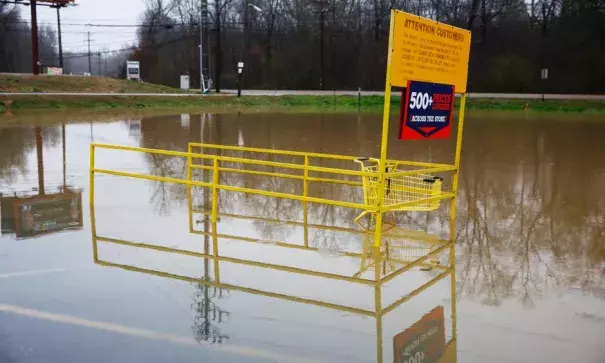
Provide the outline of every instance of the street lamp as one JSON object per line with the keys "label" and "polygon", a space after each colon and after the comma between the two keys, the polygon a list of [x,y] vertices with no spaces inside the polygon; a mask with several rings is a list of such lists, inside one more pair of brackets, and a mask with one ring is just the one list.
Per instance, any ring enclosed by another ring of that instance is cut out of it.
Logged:
{"label": "street lamp", "polygon": [[264,12],[261,8],[255,5],[247,2],[249,0],[245,0],[244,14],[243,31],[240,62],[239,61],[237,66],[238,78],[238,91],[237,96],[240,97],[243,85],[243,70],[245,63],[246,43],[248,28],[247,24],[248,22],[248,7],[252,7],[254,9],[258,12]]}
{"label": "street lamp", "polygon": [[247,5],[253,8],[258,12],[261,12],[262,14],[263,10],[261,8],[253,4],[249,4]]}

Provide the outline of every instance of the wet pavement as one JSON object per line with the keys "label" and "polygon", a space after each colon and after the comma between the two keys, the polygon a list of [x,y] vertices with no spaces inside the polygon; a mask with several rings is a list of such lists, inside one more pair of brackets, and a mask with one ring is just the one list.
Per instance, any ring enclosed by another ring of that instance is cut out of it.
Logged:
{"label": "wet pavement", "polygon": [[[380,117],[375,115],[193,114],[95,122],[74,122],[60,117],[43,125],[0,128],[0,178],[2,233],[0,240],[0,362],[243,362],[392,362],[399,347],[428,344],[433,355],[404,354],[399,362],[537,362],[605,362],[605,143],[605,122],[584,120],[469,117],[464,138],[456,230],[456,285],[438,266],[415,268],[386,282],[377,293],[375,276],[385,277],[425,250],[411,243],[427,233],[442,239],[448,238],[448,209],[445,201],[436,212],[401,212],[396,217],[405,239],[391,237],[388,257],[372,255],[368,241],[352,221],[360,211],[322,205],[309,205],[309,225],[301,224],[301,202],[236,193],[220,192],[220,219],[214,234],[208,216],[208,192],[194,187],[190,204],[186,186],[99,174],[95,179],[95,219],[91,220],[89,198],[89,144],[95,142],[186,151],[188,141],[373,157],[379,153]],[[96,167],[184,179],[187,172],[186,159],[112,150],[96,150]],[[455,141],[399,142],[392,132],[388,155],[397,159],[452,163]],[[222,175],[221,183],[300,194],[300,185],[288,180],[235,174]],[[310,195],[360,202],[363,194],[354,188],[319,185],[309,189]],[[216,251],[228,260],[199,257]],[[319,271],[324,277],[312,276],[299,271]],[[289,272],[274,266],[288,266],[298,270]],[[289,161],[265,155],[267,161]],[[450,296],[457,295],[456,314]],[[199,170],[197,181],[209,177]],[[100,260],[94,262],[93,245]],[[447,254],[438,262],[447,264]]]}

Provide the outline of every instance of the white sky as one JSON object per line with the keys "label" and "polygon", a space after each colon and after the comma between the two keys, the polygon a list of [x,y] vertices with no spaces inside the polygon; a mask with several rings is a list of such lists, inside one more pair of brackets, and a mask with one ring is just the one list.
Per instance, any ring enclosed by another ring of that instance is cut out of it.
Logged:
{"label": "white sky", "polygon": [[[76,0],[77,6],[61,8],[62,40],[64,52],[82,52],[87,51],[86,32],[91,31],[91,50],[114,50],[132,45],[136,38],[136,28],[106,28],[85,26],[85,24],[136,24],[144,8],[144,0]],[[47,25],[56,30],[57,24],[56,9],[38,5],[38,25]],[[20,6],[23,20],[30,21],[30,7]]]}

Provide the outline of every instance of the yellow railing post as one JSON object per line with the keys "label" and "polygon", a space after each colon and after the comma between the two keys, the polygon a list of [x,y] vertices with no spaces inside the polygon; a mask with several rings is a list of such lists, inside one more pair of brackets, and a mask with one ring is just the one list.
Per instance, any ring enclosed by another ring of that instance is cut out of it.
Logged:
{"label": "yellow railing post", "polygon": [[394,10],[391,10],[389,39],[388,43],[387,62],[384,98],[382,127],[380,160],[378,166],[377,204],[378,210],[376,213],[376,222],[374,246],[378,247],[381,245],[382,231],[382,211],[384,199],[384,189],[386,169],[387,151],[389,131],[389,124],[391,97],[391,63],[393,47],[393,37],[395,22]]}
{"label": "yellow railing post", "polygon": [[[193,208],[192,201],[192,187],[190,183],[192,180],[192,160],[191,156],[187,156],[187,180],[189,183],[187,186],[187,195],[189,214],[188,212],[189,218],[189,229],[191,233],[193,230],[193,217],[192,212]],[[188,144],[188,151],[187,149],[188,154],[192,154],[192,148],[191,144]]]}
{"label": "yellow railing post", "polygon": [[[213,160],[213,172],[212,195],[212,223],[215,228],[218,219],[217,214],[218,216],[218,195],[219,173],[219,160],[215,157]],[[216,230],[213,231],[216,232]]]}
{"label": "yellow railing post", "polygon": [[302,203],[303,205],[303,211],[304,233],[304,246],[308,248],[308,205],[306,199],[308,196],[308,176],[309,156],[305,154],[304,159],[304,163],[305,169],[304,167],[303,188],[303,197],[305,198]]}
{"label": "yellow railing post", "polygon": [[98,262],[98,252],[96,234],[96,224],[94,206],[94,194],[95,196],[94,187],[94,180],[95,158],[95,146],[91,143],[89,150],[90,155],[89,156],[90,160],[89,171],[89,202],[91,222],[91,231],[93,242],[93,259],[95,263]]}

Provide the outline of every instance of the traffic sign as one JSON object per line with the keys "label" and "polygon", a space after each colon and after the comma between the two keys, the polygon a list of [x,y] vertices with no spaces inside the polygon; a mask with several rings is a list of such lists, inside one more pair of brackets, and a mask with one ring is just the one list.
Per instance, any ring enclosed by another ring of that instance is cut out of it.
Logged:
{"label": "traffic sign", "polygon": [[454,102],[454,86],[442,84],[413,81],[408,81],[408,86],[402,93],[402,101],[400,117],[400,126],[399,139],[405,140],[416,139],[436,139],[449,138],[451,126],[451,118]]}

